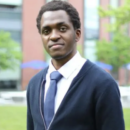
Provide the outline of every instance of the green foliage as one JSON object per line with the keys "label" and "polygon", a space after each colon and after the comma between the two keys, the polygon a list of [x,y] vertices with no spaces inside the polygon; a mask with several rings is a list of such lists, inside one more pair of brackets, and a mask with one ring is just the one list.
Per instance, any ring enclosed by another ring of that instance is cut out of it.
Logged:
{"label": "green foliage", "polygon": [[113,40],[110,42],[109,42],[105,40],[98,41],[96,45],[97,52],[96,53],[98,62],[99,61],[101,61],[112,65],[115,71],[117,71],[119,67],[124,66],[122,65],[126,64],[130,62],[130,54],[129,56],[130,50],[130,38],[120,33],[115,33]]}
{"label": "green foliage", "polygon": [[107,17],[111,17],[115,19],[115,21],[112,25],[111,23],[110,26],[108,26],[109,31],[113,31],[112,32],[119,30],[122,30],[122,26],[128,24],[130,21],[130,0],[124,0],[124,2],[123,6],[117,7],[119,8],[114,8],[110,6],[109,5],[108,10],[105,10],[101,7],[99,7],[99,15],[103,18]]}
{"label": "green foliage", "polygon": [[45,57],[45,61],[49,63],[49,62],[51,58],[50,56],[45,49],[44,47],[43,49],[43,54]]}
{"label": "green foliage", "polygon": [[9,69],[14,69],[14,68],[18,63],[18,61],[20,61],[22,57],[21,51],[20,49],[20,45],[13,40],[11,38],[10,33],[6,32],[0,31],[0,70]]}
{"label": "green foliage", "polygon": [[126,28],[125,27],[130,21],[130,0],[126,0],[124,5],[120,7],[116,8],[109,7],[109,9],[107,10],[105,10],[100,7],[99,8],[99,13],[101,17],[101,18],[110,17],[114,18],[114,23],[112,23],[107,26],[108,30],[109,33],[110,31],[113,35],[113,39],[110,41],[103,40],[97,41],[96,48],[97,61],[101,61],[112,65],[114,69],[114,71],[116,71],[122,66],[130,62],[130,39],[126,32]]}
{"label": "green foliage", "polygon": [[83,53],[82,44],[77,44],[77,49],[82,56],[83,56]]}

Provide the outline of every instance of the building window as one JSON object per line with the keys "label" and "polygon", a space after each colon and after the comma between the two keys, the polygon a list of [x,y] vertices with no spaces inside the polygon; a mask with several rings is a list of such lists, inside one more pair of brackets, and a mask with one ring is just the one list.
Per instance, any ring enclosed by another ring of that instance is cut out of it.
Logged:
{"label": "building window", "polygon": [[22,32],[17,30],[18,31],[12,30],[8,30],[9,33],[10,31],[11,37],[11,38],[15,40],[16,42],[21,43],[22,39],[21,38],[22,33],[21,35]]}
{"label": "building window", "polygon": [[9,80],[2,80],[4,81],[0,81],[0,89],[5,90],[9,90],[18,88],[17,87],[17,81]]}
{"label": "building window", "polygon": [[96,60],[95,53],[95,43],[98,38],[99,40],[99,20],[98,11],[97,9],[99,5],[99,0],[84,0],[84,54],[85,58],[88,58],[92,60],[90,61],[94,61]]}
{"label": "building window", "polygon": [[12,20],[16,19],[23,20],[21,18],[21,14],[22,12],[21,7],[8,6],[4,6],[0,5],[0,18],[3,19],[8,20],[12,19]]}
{"label": "building window", "polygon": [[[119,6],[119,0],[110,0],[110,6],[114,8],[120,7]],[[115,19],[116,18],[112,17],[110,19],[110,23],[114,23]],[[110,36],[110,40],[112,40],[114,35],[111,31]]]}
{"label": "building window", "polygon": [[22,29],[22,10],[21,6],[4,5],[0,5],[0,30],[1,30],[5,31],[10,32],[12,39],[20,43],[21,43],[22,39],[21,40],[22,36],[22,33],[21,35]]}
{"label": "building window", "polygon": [[[46,0],[46,3],[52,1],[56,1],[54,0]],[[61,1],[68,1],[66,0],[58,0]]]}
{"label": "building window", "polygon": [[52,1],[54,0],[46,0],[46,3]]}

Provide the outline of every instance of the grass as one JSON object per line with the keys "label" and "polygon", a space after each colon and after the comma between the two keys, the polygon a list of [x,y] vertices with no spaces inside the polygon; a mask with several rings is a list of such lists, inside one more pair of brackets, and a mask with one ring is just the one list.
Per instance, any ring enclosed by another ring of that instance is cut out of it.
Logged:
{"label": "grass", "polygon": [[26,130],[26,107],[16,106],[18,107],[14,106],[0,106],[0,130]]}
{"label": "grass", "polygon": [[[16,106],[0,106],[0,130],[26,130],[26,107]],[[130,109],[124,109],[124,116],[125,120],[126,130],[130,130]]]}
{"label": "grass", "polygon": [[124,109],[123,112],[124,110],[124,114],[125,124],[126,130],[130,130],[130,109]]}

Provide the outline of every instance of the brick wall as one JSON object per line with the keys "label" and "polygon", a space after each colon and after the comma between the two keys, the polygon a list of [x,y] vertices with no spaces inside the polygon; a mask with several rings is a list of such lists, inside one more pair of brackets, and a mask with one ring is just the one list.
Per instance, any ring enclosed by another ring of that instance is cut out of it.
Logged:
{"label": "brick wall", "polygon": [[[43,48],[40,36],[36,27],[36,18],[39,11],[42,5],[45,3],[44,0],[34,0],[36,1],[28,0],[23,0],[23,18],[22,16],[23,24],[22,41],[23,59],[23,63],[28,62],[34,60],[44,60],[43,52]],[[22,69],[22,89],[24,89],[27,85],[32,76],[38,71],[30,68],[25,68],[27,69]]]}

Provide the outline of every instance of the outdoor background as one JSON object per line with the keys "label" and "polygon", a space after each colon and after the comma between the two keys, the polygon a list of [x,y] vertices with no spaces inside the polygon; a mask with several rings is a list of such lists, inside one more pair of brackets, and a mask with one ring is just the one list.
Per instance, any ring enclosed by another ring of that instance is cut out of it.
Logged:
{"label": "outdoor background", "polygon": [[[36,27],[36,18],[42,5],[52,0],[0,0],[0,130],[13,130],[17,129],[26,130],[26,90],[29,80],[37,73],[42,69],[46,67],[50,61],[50,58],[44,50],[40,36]],[[76,8],[79,13],[81,20],[81,27],[82,35],[80,40],[77,44],[77,48],[80,53],[84,58],[88,59],[106,71],[111,74],[116,81],[119,86],[120,91],[121,95],[121,100],[123,107],[126,130],[130,130],[130,23],[130,0],[63,0],[69,2]]]}

